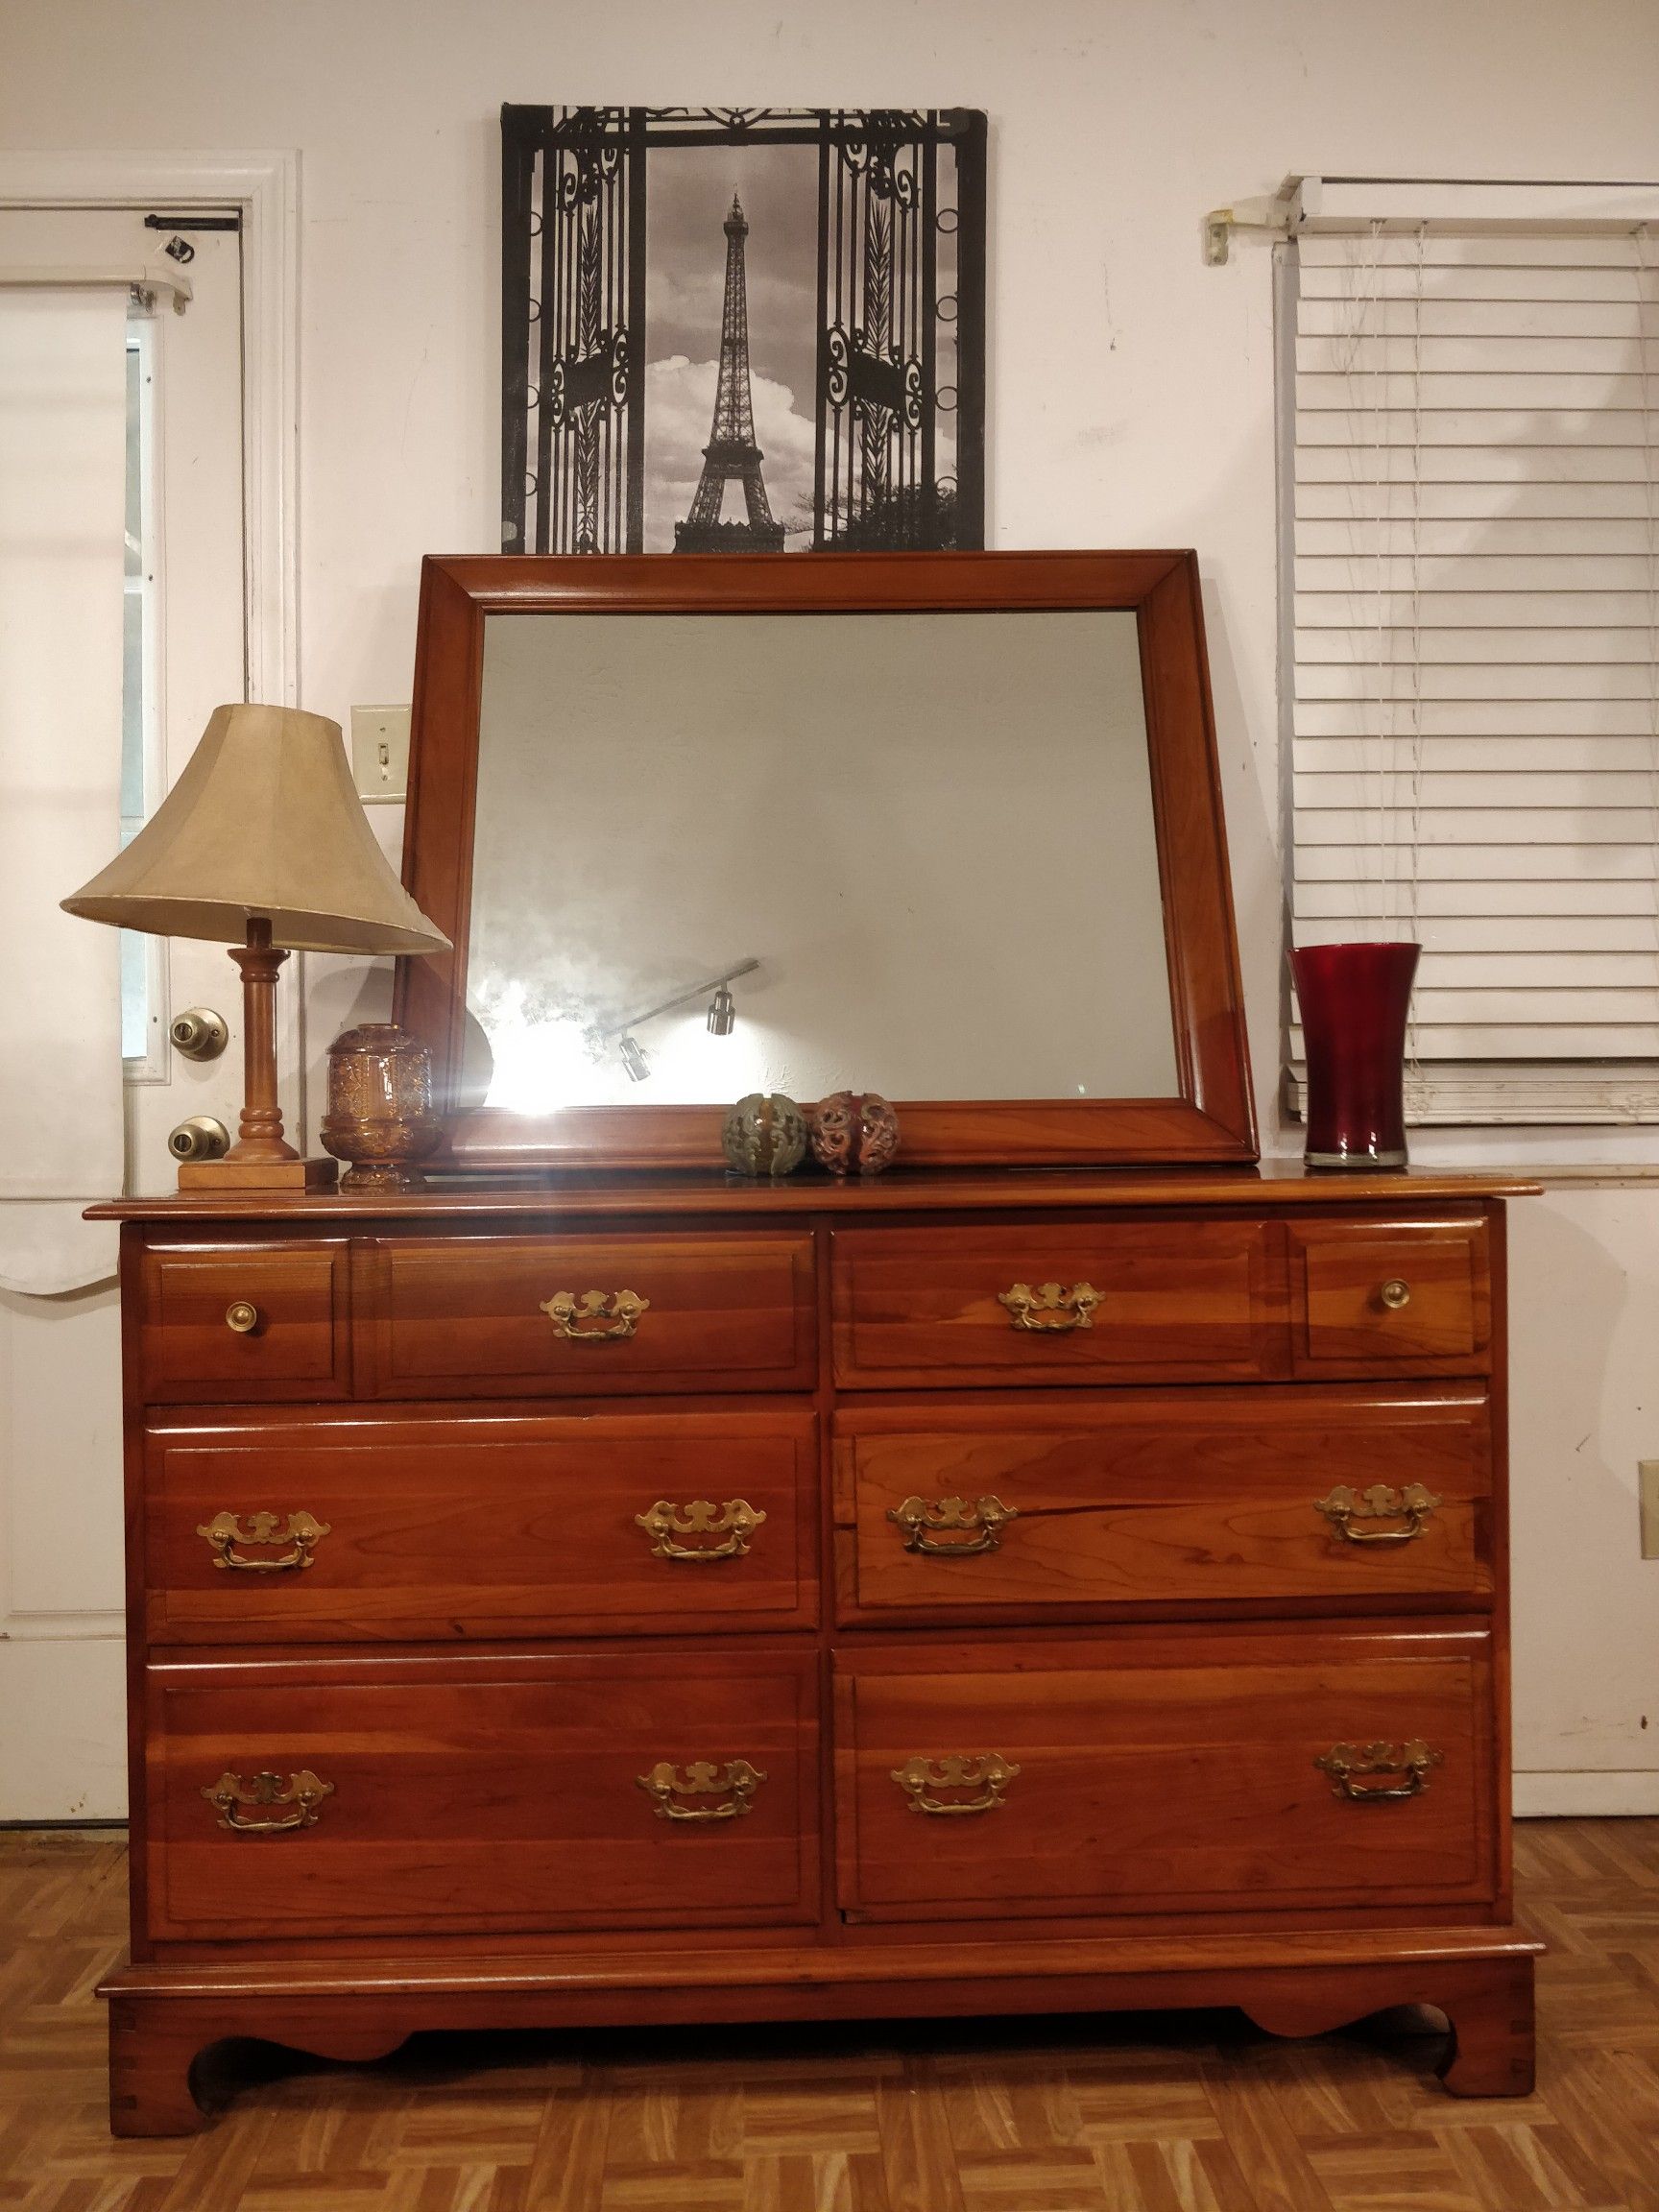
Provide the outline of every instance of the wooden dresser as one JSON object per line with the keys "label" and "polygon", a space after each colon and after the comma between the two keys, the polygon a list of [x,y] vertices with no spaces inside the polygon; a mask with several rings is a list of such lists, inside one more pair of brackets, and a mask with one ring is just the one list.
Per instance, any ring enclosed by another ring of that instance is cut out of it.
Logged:
{"label": "wooden dresser", "polygon": [[183,1199],[121,1204],[129,1494],[133,1867],[132,1961],[108,1982],[115,2130],[168,2134],[199,2125],[190,2062],[215,2039],[252,2034],[335,2057],[384,2055],[417,2029],[1238,2005],[1273,2032],[1310,2033],[1407,2001],[1451,2016],[1450,2089],[1499,2096],[1530,2086],[1532,1952],[1510,1922],[1502,1205],[1498,1180],[1235,1172],[897,1172],[868,1185],[617,1177],[551,1190],[472,1187],[395,1201]]}

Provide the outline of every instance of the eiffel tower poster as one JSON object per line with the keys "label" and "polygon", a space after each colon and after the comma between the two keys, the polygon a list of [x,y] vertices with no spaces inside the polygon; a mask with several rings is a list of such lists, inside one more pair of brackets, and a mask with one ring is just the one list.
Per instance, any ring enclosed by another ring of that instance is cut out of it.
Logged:
{"label": "eiffel tower poster", "polygon": [[[735,191],[722,228],[727,242],[720,349],[710,442],[704,449],[704,465],[689,515],[674,528],[676,552],[733,551],[778,552],[783,550],[786,531],[771,516],[762,474],[762,453],[756,442],[752,399],[744,248],[750,229]],[[730,487],[740,488],[746,511],[741,518],[722,519]]]}
{"label": "eiffel tower poster", "polygon": [[974,110],[533,108],[503,108],[503,549],[532,552],[758,552],[974,546],[984,543],[986,117]]}

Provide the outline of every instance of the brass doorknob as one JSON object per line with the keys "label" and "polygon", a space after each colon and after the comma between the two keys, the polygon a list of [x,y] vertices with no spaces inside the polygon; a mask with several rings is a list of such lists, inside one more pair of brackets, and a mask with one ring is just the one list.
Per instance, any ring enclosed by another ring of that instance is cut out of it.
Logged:
{"label": "brass doorknob", "polygon": [[1410,1286],[1405,1281],[1400,1279],[1390,1279],[1380,1286],[1378,1296],[1382,1306],[1389,1310],[1400,1310],[1409,1304],[1411,1296]]}
{"label": "brass doorknob", "polygon": [[260,1317],[258,1310],[252,1303],[245,1301],[236,1301],[228,1307],[225,1317],[227,1326],[234,1333],[241,1334],[251,1334],[257,1327]]}
{"label": "brass doorknob", "polygon": [[168,1148],[174,1158],[180,1161],[197,1161],[222,1158],[229,1147],[229,1134],[224,1123],[210,1116],[194,1116],[175,1127],[168,1137]]}
{"label": "brass doorknob", "polygon": [[169,1036],[174,1046],[187,1059],[203,1062],[212,1060],[224,1051],[228,1041],[228,1029],[224,1018],[213,1010],[199,1007],[190,1009],[174,1018],[169,1026]]}

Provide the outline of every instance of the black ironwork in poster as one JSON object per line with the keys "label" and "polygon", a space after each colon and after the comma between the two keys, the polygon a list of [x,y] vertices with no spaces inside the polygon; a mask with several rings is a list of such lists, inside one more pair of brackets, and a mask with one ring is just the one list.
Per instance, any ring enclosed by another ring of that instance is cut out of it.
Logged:
{"label": "black ironwork in poster", "polygon": [[547,108],[503,107],[502,545],[508,552],[979,547],[984,535],[985,116],[974,110]]}

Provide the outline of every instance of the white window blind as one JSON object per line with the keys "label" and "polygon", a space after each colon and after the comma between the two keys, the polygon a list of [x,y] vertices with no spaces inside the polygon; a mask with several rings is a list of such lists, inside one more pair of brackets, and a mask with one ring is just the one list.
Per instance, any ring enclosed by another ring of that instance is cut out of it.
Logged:
{"label": "white window blind", "polygon": [[[1407,1104],[1411,1120],[1659,1120],[1659,225],[1556,226],[1391,220],[1299,238],[1290,250],[1295,364],[1286,415],[1291,563],[1286,683],[1292,764],[1292,917],[1296,942],[1415,935],[1423,944],[1408,1049]],[[1299,1094],[1301,1036],[1291,1025],[1292,1095]]]}

